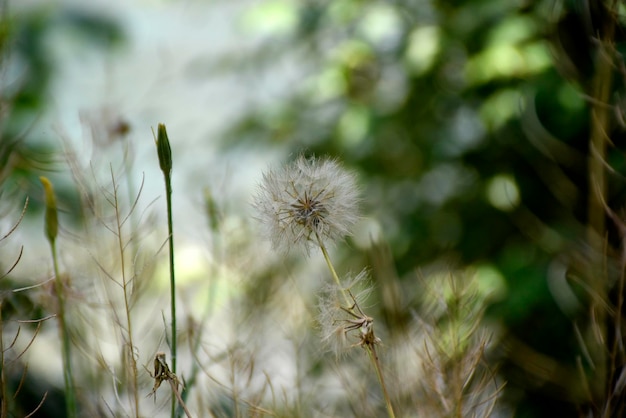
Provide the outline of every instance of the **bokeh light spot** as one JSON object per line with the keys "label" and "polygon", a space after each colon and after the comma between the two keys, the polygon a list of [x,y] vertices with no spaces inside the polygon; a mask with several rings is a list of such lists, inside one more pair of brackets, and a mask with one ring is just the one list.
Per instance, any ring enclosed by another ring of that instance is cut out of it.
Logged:
{"label": "bokeh light spot", "polygon": [[440,32],[438,27],[434,26],[425,26],[414,30],[409,37],[408,46],[406,53],[406,59],[408,67],[414,75],[420,75],[425,73],[431,68],[440,49]]}
{"label": "bokeh light spot", "polygon": [[338,132],[340,139],[345,145],[350,146],[354,145],[362,141],[368,132],[369,126],[370,115],[367,108],[362,106],[352,106],[344,112],[339,121],[338,128]]}
{"label": "bokeh light spot", "polygon": [[274,0],[260,3],[259,5],[250,9],[243,17],[243,25],[245,29],[248,29],[258,34],[268,35],[272,36],[288,33],[294,29],[298,23],[298,18],[296,5],[287,1]]}
{"label": "bokeh light spot", "polygon": [[518,186],[513,177],[509,175],[502,174],[496,176],[489,181],[487,185],[487,199],[490,204],[496,208],[503,211],[509,211],[517,207],[520,202],[520,194]]}

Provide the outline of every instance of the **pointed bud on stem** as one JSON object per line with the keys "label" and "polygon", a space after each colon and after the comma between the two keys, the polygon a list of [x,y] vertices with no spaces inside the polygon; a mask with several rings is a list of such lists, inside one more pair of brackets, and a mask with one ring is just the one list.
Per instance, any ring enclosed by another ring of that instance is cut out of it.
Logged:
{"label": "pointed bud on stem", "polygon": [[58,233],[58,217],[56,200],[52,183],[45,177],[41,175],[40,180],[44,188],[45,206],[45,232],[48,239],[51,244],[54,244],[56,238]]}
{"label": "pointed bud on stem", "polygon": [[169,176],[172,170],[172,160],[171,149],[165,125],[160,123],[158,126],[156,143],[160,167],[163,172],[166,176]]}

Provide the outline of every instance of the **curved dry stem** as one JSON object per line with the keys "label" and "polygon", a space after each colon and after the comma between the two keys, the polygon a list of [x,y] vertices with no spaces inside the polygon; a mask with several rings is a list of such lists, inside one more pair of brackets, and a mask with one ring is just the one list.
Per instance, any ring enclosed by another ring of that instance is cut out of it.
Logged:
{"label": "curved dry stem", "polygon": [[49,392],[45,392],[40,402],[37,406],[32,412],[25,416],[25,418],[29,418],[34,416],[37,412],[43,405],[47,397],[48,393]]}
{"label": "curved dry stem", "polygon": [[185,413],[188,418],[192,418],[192,416],[181,396],[181,395],[177,387],[177,383],[173,380],[169,380],[170,385],[175,396],[179,403],[179,404]]}
{"label": "curved dry stem", "polygon": [[23,207],[20,216],[16,222],[9,230],[5,235],[0,238],[0,241],[2,241],[12,234],[15,231],[22,221],[25,215],[26,210],[28,206],[29,200],[28,196],[26,199]]}
{"label": "curved dry stem", "polygon": [[[38,334],[41,329],[41,325],[43,321],[55,317],[52,315],[39,320],[23,321],[18,322],[36,322],[37,326],[30,340],[26,346],[12,361],[16,361],[20,359],[27,351],[31,347],[35,340]],[[15,343],[19,334],[19,327],[15,339],[12,343],[11,348]]]}
{"label": "curved dry stem", "polygon": [[24,247],[22,246],[21,245],[19,253],[16,259],[12,265],[9,268],[6,273],[4,273],[1,277],[0,275],[0,279],[2,279],[6,277],[14,270],[21,259],[21,258],[23,254]]}

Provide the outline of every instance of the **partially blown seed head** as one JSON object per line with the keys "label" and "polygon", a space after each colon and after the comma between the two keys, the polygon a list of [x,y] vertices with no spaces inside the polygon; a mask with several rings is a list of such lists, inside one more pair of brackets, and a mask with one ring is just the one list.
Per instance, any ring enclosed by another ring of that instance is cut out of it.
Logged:
{"label": "partially blown seed head", "polygon": [[300,246],[308,253],[311,245],[328,244],[342,238],[350,233],[350,228],[358,218],[357,208],[359,199],[359,193],[354,175],[342,168],[336,160],[328,159],[305,158],[301,156],[296,161],[279,169],[272,169],[264,174],[254,204],[267,235],[275,249],[288,251],[295,246]]}
{"label": "partially blown seed head", "polygon": [[[350,275],[345,278],[345,288],[340,288],[334,283],[330,284],[323,290],[318,303],[319,315],[318,319],[321,330],[322,340],[329,350],[335,352],[336,355],[344,354],[350,347],[379,344],[380,340],[374,335],[373,324],[373,319],[364,313],[363,306],[372,289],[367,269],[356,275]],[[347,306],[343,297],[343,292],[348,292],[350,296],[352,305]]]}

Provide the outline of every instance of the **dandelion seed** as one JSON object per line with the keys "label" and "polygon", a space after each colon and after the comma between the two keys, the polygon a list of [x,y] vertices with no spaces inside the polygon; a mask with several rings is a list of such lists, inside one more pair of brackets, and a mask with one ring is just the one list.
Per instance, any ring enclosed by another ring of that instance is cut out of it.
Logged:
{"label": "dandelion seed", "polygon": [[328,159],[305,158],[301,156],[294,162],[277,170],[270,170],[264,174],[254,204],[267,236],[275,249],[287,252],[295,246],[301,246],[308,255],[311,246],[326,245],[344,237],[350,233],[350,228],[358,218],[357,208],[359,199],[355,176],[342,168],[336,160]]}

